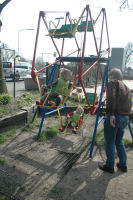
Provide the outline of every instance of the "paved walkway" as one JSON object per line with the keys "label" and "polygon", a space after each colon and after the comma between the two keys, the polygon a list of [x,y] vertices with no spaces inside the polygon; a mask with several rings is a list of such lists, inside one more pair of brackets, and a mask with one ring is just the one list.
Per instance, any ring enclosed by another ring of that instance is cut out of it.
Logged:
{"label": "paved walkway", "polygon": [[[49,140],[40,142],[33,139],[33,137],[37,135],[38,128],[36,128],[27,132],[18,129],[14,137],[5,143],[0,145],[0,156],[7,160],[4,165],[0,165],[0,199],[3,195],[9,198],[10,200],[11,196],[16,200],[90,200],[132,200],[133,198],[132,186],[133,182],[133,161],[132,157],[133,153],[133,149],[128,150],[128,173],[124,174],[116,170],[116,174],[110,174],[104,173],[98,169],[98,162],[105,160],[105,155],[104,150],[97,146],[95,146],[92,159],[89,158],[90,145],[88,145],[85,151],[80,156],[80,153],[87,143],[88,141],[88,137],[92,135],[94,128],[95,120],[95,116],[88,116],[84,127],[79,135],[65,135],[59,134],[55,137]],[[55,118],[51,117],[44,121],[44,127],[57,125],[59,121],[55,116]],[[126,131],[126,136],[131,139],[128,129]],[[102,129],[102,123],[98,128]]]}

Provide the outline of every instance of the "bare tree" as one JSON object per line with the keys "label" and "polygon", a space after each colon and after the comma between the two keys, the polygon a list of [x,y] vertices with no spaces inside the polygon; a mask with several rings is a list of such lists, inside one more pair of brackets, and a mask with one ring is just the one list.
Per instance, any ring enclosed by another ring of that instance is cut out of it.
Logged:
{"label": "bare tree", "polygon": [[8,61],[12,58],[14,58],[14,51],[10,49],[8,45],[3,43],[1,44],[2,52],[2,61]]}
{"label": "bare tree", "polygon": [[128,68],[130,67],[130,69],[132,65],[133,67],[133,43],[132,42],[128,42],[125,48],[125,67]]}
{"label": "bare tree", "polygon": [[[3,9],[11,0],[6,0],[2,3],[0,3],[0,16]],[[0,22],[0,29],[2,25],[1,19]]]}
{"label": "bare tree", "polygon": [[7,89],[4,75],[3,71],[2,58],[1,47],[0,50],[0,94],[5,93],[7,93]]}
{"label": "bare tree", "polygon": [[37,57],[36,62],[36,69],[38,70],[45,66],[46,64],[47,63],[43,61],[42,57]]}
{"label": "bare tree", "polygon": [[119,10],[126,9],[133,10],[133,0],[117,0],[120,4],[119,8],[121,9]]}

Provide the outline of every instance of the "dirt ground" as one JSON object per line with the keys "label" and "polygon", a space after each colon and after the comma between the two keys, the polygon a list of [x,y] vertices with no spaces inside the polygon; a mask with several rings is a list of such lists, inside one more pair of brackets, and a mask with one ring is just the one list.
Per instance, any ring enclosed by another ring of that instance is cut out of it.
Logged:
{"label": "dirt ground", "polygon": [[[60,134],[49,140],[40,142],[39,141],[35,141],[33,137],[38,134],[38,128],[27,132],[22,132],[21,128],[17,129],[17,132],[14,137],[9,140],[5,143],[0,145],[0,157],[6,158],[6,162],[4,165],[0,165],[0,200],[7,200],[11,199],[18,200],[90,200],[133,200],[132,183],[133,185],[133,149],[127,149],[128,161],[128,173],[123,173],[115,168],[115,173],[113,174],[104,173],[98,169],[98,163],[105,161],[105,153],[103,149],[95,145],[92,158],[89,158],[90,149],[90,145],[87,145],[88,137],[93,134],[95,121],[95,116],[88,116],[88,117],[79,134],[66,135]],[[56,117],[45,118],[44,126],[56,126],[59,122]],[[126,129],[126,137],[132,138],[131,137],[128,129]],[[100,130],[103,126],[101,122],[98,128]],[[118,161],[117,156],[115,161]]]}

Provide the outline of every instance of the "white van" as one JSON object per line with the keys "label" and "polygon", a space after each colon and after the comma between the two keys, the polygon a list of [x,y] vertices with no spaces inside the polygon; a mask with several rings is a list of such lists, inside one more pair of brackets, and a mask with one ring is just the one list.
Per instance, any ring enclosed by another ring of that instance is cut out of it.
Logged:
{"label": "white van", "polygon": [[[15,80],[20,80],[20,79],[24,80],[25,78],[30,77],[32,69],[32,65],[30,63],[26,62],[16,62],[15,65]],[[10,75],[10,79],[11,77],[14,81],[14,73],[13,71]],[[14,69],[13,70],[14,72]]]}

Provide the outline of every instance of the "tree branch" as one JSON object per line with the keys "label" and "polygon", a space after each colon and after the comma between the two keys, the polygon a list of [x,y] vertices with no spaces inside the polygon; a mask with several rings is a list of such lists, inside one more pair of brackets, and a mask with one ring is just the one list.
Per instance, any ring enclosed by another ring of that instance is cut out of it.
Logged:
{"label": "tree branch", "polygon": [[5,0],[4,2],[0,4],[0,15],[3,9],[11,0]]}

